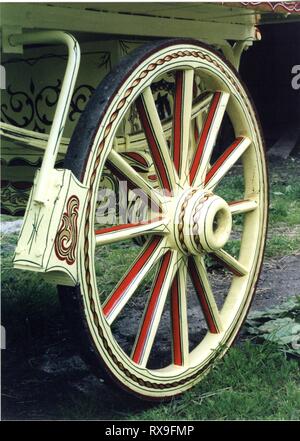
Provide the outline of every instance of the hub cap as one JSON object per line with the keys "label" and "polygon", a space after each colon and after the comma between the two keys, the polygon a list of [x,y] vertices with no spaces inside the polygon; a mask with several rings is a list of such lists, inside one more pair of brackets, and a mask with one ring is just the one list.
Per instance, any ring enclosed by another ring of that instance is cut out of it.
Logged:
{"label": "hub cap", "polygon": [[195,189],[190,191],[184,199],[183,203],[179,204],[178,215],[174,222],[175,226],[176,243],[182,252],[195,255],[202,251],[211,252],[221,249],[227,242],[230,236],[232,225],[232,218],[229,206],[224,199],[211,193]]}

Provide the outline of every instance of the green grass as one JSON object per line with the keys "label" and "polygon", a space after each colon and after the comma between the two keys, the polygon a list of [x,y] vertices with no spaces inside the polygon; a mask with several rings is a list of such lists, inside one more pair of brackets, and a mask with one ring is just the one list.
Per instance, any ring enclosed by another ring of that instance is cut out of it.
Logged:
{"label": "green grass", "polygon": [[289,237],[282,235],[275,235],[268,238],[266,246],[265,255],[266,258],[272,258],[286,255],[285,256],[300,252],[300,237]]}
{"label": "green grass", "polygon": [[113,419],[146,420],[241,420],[298,420],[300,416],[300,387],[299,366],[295,361],[289,360],[270,343],[255,345],[248,341],[237,347],[231,349],[223,360],[219,361],[215,367],[205,379],[190,391],[186,392],[182,396],[167,403],[156,406],[141,404],[131,400],[112,406],[107,397],[103,397],[104,402],[96,396],[88,396],[82,393],[68,398],[60,406],[61,418],[74,419],[104,419],[113,414]]}
{"label": "green grass", "polygon": [[[299,163],[295,163],[292,159],[287,159],[282,168],[270,167],[270,193],[269,216],[269,224],[271,227],[280,225],[291,226],[300,225],[300,188]],[[243,178],[239,175],[229,174],[222,180],[222,184],[216,188],[216,193],[228,201],[239,200],[243,195]]]}
{"label": "green grass", "polygon": [[[267,239],[265,253],[265,258],[272,258],[279,257],[285,255],[285,256],[300,252],[300,236],[293,237],[289,237],[284,235],[275,234]],[[238,258],[240,246],[240,240],[231,240],[227,242],[224,248],[228,253],[237,258]]]}
{"label": "green grass", "polygon": [[97,259],[95,267],[97,279],[98,288],[103,301],[107,295],[116,285],[120,281],[120,276],[128,269],[129,263],[134,261],[140,251],[140,247],[130,241],[128,242],[123,242],[101,247],[96,252],[96,259]]}
{"label": "green grass", "polygon": [[34,273],[27,271],[13,270],[12,258],[18,235],[16,234],[2,236],[1,261],[1,295],[2,323],[7,329],[7,334],[8,344],[20,344],[24,349],[28,348],[32,348],[33,339],[46,337],[49,332],[49,326],[61,317],[61,309],[58,301],[56,288],[54,285],[46,283],[38,273]]}
{"label": "green grass", "polygon": [[299,419],[300,411],[299,367],[296,362],[288,361],[283,354],[278,353],[272,345],[266,344],[258,346],[246,341],[241,347],[232,348],[225,358],[217,364],[210,374],[197,386],[189,392],[183,395],[180,399],[133,416],[134,419],[157,420],[216,420],[261,419],[265,420],[272,419],[282,419],[286,420]]}
{"label": "green grass", "polygon": [[[272,258],[279,257],[285,255],[285,256],[300,252],[300,237],[290,237],[282,235],[276,234],[267,238],[265,253],[265,258]],[[240,246],[240,240],[231,240],[227,242],[224,248],[228,253],[237,258],[238,258]]]}
{"label": "green grass", "polygon": [[222,184],[218,185],[216,188],[216,194],[221,197],[228,201],[240,200],[243,195],[243,191],[242,190],[244,185],[242,176],[240,174],[238,175],[234,175],[228,174],[227,176],[222,179]]}
{"label": "green grass", "polygon": [[290,159],[286,161],[286,169],[277,171],[271,169],[270,201],[269,214],[269,222],[271,226],[282,224],[286,226],[300,225],[300,187],[299,164]]}

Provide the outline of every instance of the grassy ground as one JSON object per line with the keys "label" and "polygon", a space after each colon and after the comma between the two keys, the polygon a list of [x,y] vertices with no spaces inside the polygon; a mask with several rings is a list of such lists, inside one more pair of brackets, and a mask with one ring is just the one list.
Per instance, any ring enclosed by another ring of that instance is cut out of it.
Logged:
{"label": "grassy ground", "polygon": [[[300,419],[299,373],[296,361],[288,359],[284,354],[268,344],[257,345],[247,342],[230,350],[224,361],[220,362],[205,380],[181,398],[170,403],[156,407],[149,406],[143,407],[139,404],[130,405],[128,410],[122,413],[117,404],[108,404],[105,399],[100,400],[105,406],[99,404],[99,396],[87,395],[83,393],[63,394],[55,418],[100,418],[127,418],[156,420],[165,419]],[[60,307],[54,287],[42,281],[39,275],[23,272],[13,271],[11,260],[17,237],[16,233],[2,236],[2,324],[6,327],[8,340],[7,347],[11,349],[14,359],[13,365],[17,370],[18,361],[25,359],[29,361],[49,345],[58,344],[66,336]],[[299,253],[300,249],[300,193],[299,162],[289,160],[282,166],[271,167],[271,176],[270,227],[266,250],[267,259]],[[119,276],[124,270],[124,253],[133,259],[137,252],[137,247],[119,249],[116,245],[112,254],[105,247],[102,251],[105,257],[97,270],[103,274],[103,287],[107,289],[118,280]],[[225,189],[228,194],[238,187],[237,177],[231,176]],[[232,251],[237,252],[237,244],[233,240],[230,245]]]}
{"label": "grassy ground", "polygon": [[299,365],[295,362],[289,361],[272,346],[268,344],[257,345],[247,342],[240,347],[236,347],[230,350],[229,355],[223,359],[201,383],[189,392],[183,395],[181,399],[175,400],[169,404],[158,407],[142,412],[136,419],[157,420],[178,420],[182,419],[195,420],[208,420],[271,419],[282,420],[300,419]]}
{"label": "grassy ground", "polygon": [[[205,379],[190,391],[166,404],[156,406],[143,404],[132,406],[130,410],[123,401],[122,411],[116,408],[113,419],[144,420],[254,420],[299,420],[300,413],[299,365],[295,360],[289,360],[272,345],[267,343],[260,345],[255,345],[248,341],[238,347],[232,348],[226,357],[218,363]],[[61,417],[71,419],[97,419],[105,410],[99,396],[89,396],[77,394],[67,398],[60,406]]]}

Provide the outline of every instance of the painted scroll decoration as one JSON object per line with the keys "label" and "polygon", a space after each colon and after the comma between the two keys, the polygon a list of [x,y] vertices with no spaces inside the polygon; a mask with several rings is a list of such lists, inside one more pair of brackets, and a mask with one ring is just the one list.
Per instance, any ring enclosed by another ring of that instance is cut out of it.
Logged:
{"label": "painted scroll decoration", "polygon": [[242,5],[247,6],[254,6],[252,7],[260,6],[265,7],[265,8],[275,12],[277,12],[300,13],[300,2],[298,1],[285,1],[281,2],[241,2]]}
{"label": "painted scroll decoration", "polygon": [[[30,128],[34,131],[46,133],[47,127],[50,127],[53,121],[53,114],[58,101],[59,96],[61,89],[61,80],[57,79],[55,85],[47,85],[38,91],[32,78],[27,92],[15,89],[10,84],[7,89],[7,102],[1,104],[1,118],[3,121],[21,128]],[[82,84],[75,89],[70,105],[69,120],[76,123],[80,116],[83,112],[86,104],[93,93],[94,89],[91,85],[86,84]]]}
{"label": "painted scroll decoration", "polygon": [[78,227],[77,223],[78,219],[79,201],[78,197],[76,195],[72,195],[68,200],[66,207],[66,211],[63,213],[60,227],[56,235],[55,240],[55,252],[58,259],[62,261],[66,261],[67,264],[70,265],[74,264],[76,257],[76,248],[78,237]]}

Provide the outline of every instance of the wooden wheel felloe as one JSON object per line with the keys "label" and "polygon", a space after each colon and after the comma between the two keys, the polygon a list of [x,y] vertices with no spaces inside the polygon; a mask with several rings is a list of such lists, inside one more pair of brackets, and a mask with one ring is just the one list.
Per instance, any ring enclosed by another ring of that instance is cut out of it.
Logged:
{"label": "wooden wheel felloe", "polygon": [[[65,307],[74,314],[73,330],[79,333],[86,358],[102,367],[111,378],[134,394],[148,398],[166,398],[180,393],[194,385],[233,342],[245,317],[252,298],[262,262],[267,220],[267,179],[263,144],[257,120],[248,95],[237,74],[222,57],[206,46],[197,42],[177,39],[152,44],[139,49],[125,60],[101,84],[90,101],[75,131],[64,164],[89,188],[81,244],[80,285],[74,288],[60,288]],[[120,223],[116,217],[114,224],[104,226],[97,223],[97,199],[99,184],[108,170],[113,176],[146,197],[146,217]],[[125,137],[129,138],[129,151],[134,151],[135,142],[153,163],[148,175],[142,174],[117,147]],[[120,275],[114,272],[116,280],[105,280],[105,272],[111,274],[103,261],[119,256]],[[168,99],[169,111],[164,114],[158,110],[157,93],[168,83],[163,96]],[[128,114],[135,116],[138,128],[134,134],[128,131]],[[225,122],[224,114],[233,138],[228,140],[219,136]],[[144,246],[139,247],[131,239],[143,237]]]}

